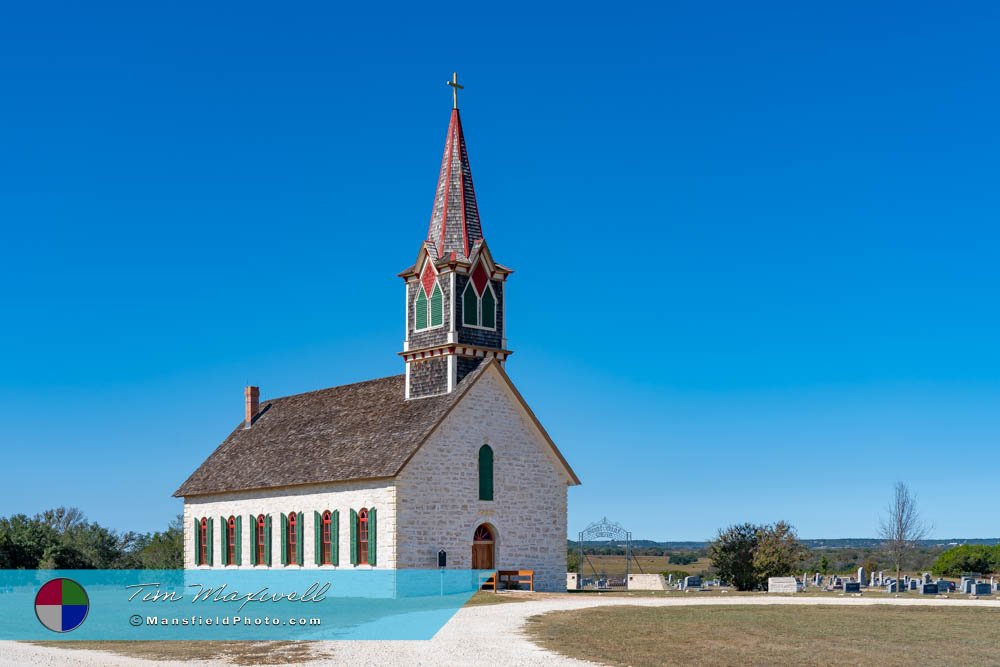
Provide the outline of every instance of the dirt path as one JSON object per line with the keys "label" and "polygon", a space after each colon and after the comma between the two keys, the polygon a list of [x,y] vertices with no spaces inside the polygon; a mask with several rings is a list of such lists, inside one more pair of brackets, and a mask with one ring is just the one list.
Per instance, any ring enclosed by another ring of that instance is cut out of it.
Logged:
{"label": "dirt path", "polygon": [[[430,641],[368,641],[318,642],[317,647],[326,655],[308,664],[320,667],[345,665],[429,666],[486,664],[490,667],[533,665],[583,665],[590,664],[555,655],[537,647],[523,635],[522,629],[527,617],[551,611],[579,609],[605,605],[678,606],[703,605],[835,605],[858,606],[880,604],[907,606],[957,606],[1000,607],[1000,600],[819,597],[777,597],[753,596],[672,598],[654,597],[649,598],[581,595],[540,595],[530,601],[465,607]],[[44,647],[18,642],[0,642],[0,665],[68,665],[85,667],[129,665],[176,667],[218,663],[191,661],[178,662],[148,661],[96,651]]]}

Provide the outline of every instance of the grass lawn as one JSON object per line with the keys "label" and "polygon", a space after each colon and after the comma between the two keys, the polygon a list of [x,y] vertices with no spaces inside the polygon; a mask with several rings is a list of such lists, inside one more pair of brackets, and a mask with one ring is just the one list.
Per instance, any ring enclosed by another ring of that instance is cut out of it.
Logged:
{"label": "grass lawn", "polygon": [[530,637],[543,647],[576,658],[607,664],[637,667],[667,665],[867,665],[892,666],[929,665],[996,665],[1000,660],[1000,609],[984,608],[899,607],[878,605],[862,607],[806,606],[659,607],[607,607],[573,611],[553,612],[529,619],[527,630]]}
{"label": "grass lawn", "polygon": [[30,642],[39,645],[67,649],[98,650],[140,659],[180,661],[189,660],[208,660],[225,662],[238,665],[277,664],[300,664],[324,654],[315,649],[315,643],[306,641],[268,641],[256,642],[234,641],[60,641],[56,642]]}

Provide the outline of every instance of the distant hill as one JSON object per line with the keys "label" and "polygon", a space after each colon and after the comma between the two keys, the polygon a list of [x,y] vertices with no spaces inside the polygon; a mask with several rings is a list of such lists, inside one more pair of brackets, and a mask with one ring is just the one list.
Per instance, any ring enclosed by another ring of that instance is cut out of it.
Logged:
{"label": "distant hill", "polygon": [[[809,549],[871,548],[878,547],[883,541],[877,538],[832,538],[828,539],[804,539],[800,541]],[[632,546],[638,548],[655,548],[670,551],[695,551],[707,548],[709,541],[674,541],[632,540]],[[919,545],[927,547],[935,547],[967,544],[996,545],[1000,544],[1000,538],[952,538],[920,540]],[[585,541],[584,545],[588,548],[595,547],[624,546],[623,542],[599,541]],[[578,548],[578,540],[568,540],[568,548]]]}

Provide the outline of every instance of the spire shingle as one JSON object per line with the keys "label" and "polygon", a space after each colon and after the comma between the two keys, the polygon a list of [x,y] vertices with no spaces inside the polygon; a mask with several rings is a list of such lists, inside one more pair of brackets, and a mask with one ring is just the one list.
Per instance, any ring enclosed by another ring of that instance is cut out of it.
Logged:
{"label": "spire shingle", "polygon": [[440,257],[453,252],[464,260],[468,258],[475,242],[483,237],[466,146],[458,109],[453,109],[451,115],[427,239],[434,244]]}

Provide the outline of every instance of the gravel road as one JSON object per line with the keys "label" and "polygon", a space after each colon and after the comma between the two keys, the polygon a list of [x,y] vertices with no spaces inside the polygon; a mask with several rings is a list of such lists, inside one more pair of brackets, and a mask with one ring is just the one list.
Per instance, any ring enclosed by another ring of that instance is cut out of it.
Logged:
{"label": "gravel road", "polygon": [[[326,655],[308,664],[319,667],[370,665],[407,667],[428,666],[480,665],[488,662],[490,667],[542,665],[584,665],[591,664],[565,658],[542,650],[525,638],[521,630],[527,617],[551,611],[577,609],[606,605],[680,606],[695,605],[869,605],[873,604],[1000,607],[1000,600],[942,599],[886,599],[843,597],[779,597],[753,596],[672,598],[654,597],[649,598],[582,595],[540,595],[525,602],[467,607],[462,609],[429,641],[370,641],[318,642],[318,648]],[[182,667],[225,663],[144,661],[97,651],[60,649],[17,642],[0,641],[0,665],[65,665],[87,667],[107,666]]]}

